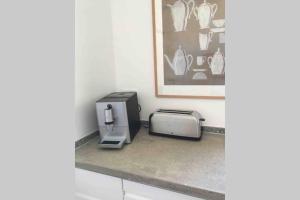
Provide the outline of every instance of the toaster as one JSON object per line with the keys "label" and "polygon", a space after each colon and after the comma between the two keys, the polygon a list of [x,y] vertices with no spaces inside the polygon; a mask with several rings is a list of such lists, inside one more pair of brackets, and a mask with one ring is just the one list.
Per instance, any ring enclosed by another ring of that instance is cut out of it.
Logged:
{"label": "toaster", "polygon": [[202,125],[202,121],[206,121],[202,117],[200,113],[196,111],[186,110],[160,109],[149,115],[149,134],[156,135],[172,137],[195,140],[200,140],[202,135],[201,127]]}

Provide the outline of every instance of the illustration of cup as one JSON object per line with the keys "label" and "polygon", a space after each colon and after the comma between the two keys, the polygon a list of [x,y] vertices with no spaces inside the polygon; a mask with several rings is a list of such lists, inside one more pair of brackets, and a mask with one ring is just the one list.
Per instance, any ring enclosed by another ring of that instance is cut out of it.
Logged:
{"label": "illustration of cup", "polygon": [[208,32],[210,33],[199,33],[199,40],[200,50],[207,50],[211,41],[212,41],[213,32]]}
{"label": "illustration of cup", "polygon": [[220,44],[224,44],[225,42],[225,33],[219,33],[219,42]]}
{"label": "illustration of cup", "polygon": [[197,56],[197,65],[199,65],[199,66],[204,64],[206,61],[206,57],[204,56]]}

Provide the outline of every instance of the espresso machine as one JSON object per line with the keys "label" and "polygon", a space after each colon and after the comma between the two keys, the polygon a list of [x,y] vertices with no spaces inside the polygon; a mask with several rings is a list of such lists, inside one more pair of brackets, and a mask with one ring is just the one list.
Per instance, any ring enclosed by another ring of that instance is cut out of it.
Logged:
{"label": "espresso machine", "polygon": [[100,135],[100,139],[98,143],[100,147],[105,148],[122,148],[125,143],[131,143],[134,137],[140,129],[140,116],[139,118],[140,107],[138,103],[137,94],[136,92],[116,92],[108,95],[102,98],[96,102],[97,117]]}

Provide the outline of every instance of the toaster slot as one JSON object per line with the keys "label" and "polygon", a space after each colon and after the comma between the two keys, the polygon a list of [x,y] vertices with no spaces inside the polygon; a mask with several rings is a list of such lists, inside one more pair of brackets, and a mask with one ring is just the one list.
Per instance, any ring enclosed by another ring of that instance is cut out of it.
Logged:
{"label": "toaster slot", "polygon": [[160,109],[156,112],[168,113],[183,114],[188,115],[190,115],[194,112],[192,111],[177,110],[165,109],[164,109]]}

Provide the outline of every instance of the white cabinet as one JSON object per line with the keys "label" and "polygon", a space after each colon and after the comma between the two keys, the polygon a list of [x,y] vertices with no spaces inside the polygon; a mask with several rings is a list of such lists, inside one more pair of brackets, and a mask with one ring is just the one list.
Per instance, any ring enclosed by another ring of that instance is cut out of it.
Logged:
{"label": "white cabinet", "polygon": [[130,181],[124,180],[114,177],[93,172],[76,168],[75,171],[76,189],[75,196],[75,200],[205,200],[198,198],[194,197],[171,191],[138,183]]}
{"label": "white cabinet", "polygon": [[75,200],[98,200],[100,199],[90,196],[89,196],[85,194],[80,193],[76,193],[75,196]]}
{"label": "white cabinet", "polygon": [[122,180],[119,178],[117,178],[89,171],[76,168],[75,171],[75,180],[76,184],[75,199],[78,200],[123,200],[123,195]]}
{"label": "white cabinet", "polygon": [[136,195],[128,193],[125,193],[124,200],[151,200],[151,199]]}
{"label": "white cabinet", "polygon": [[205,200],[203,199],[202,199],[186,195],[179,193],[150,186],[130,181],[124,180],[123,181],[123,188],[125,192],[125,200]]}

